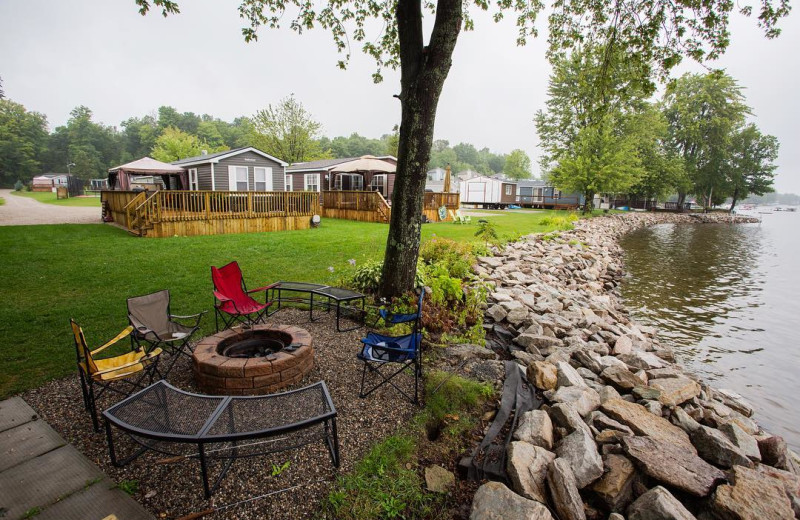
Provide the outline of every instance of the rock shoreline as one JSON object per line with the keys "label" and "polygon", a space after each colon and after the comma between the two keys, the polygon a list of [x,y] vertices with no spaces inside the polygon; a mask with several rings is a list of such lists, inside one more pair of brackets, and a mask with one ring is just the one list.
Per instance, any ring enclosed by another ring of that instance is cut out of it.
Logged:
{"label": "rock shoreline", "polygon": [[[621,301],[617,288],[624,273],[617,238],[638,228],[661,223],[758,222],[754,219],[713,214],[703,215],[632,213],[577,221],[573,230],[547,235],[531,235],[491,257],[479,257],[475,270],[481,277],[494,283],[486,311],[489,346],[503,357],[513,357],[526,372],[528,381],[543,393],[545,405],[520,417],[507,451],[508,485],[489,481],[478,489],[472,504],[471,518],[592,520],[717,519],[800,519],[800,461],[780,437],[767,434],[752,418],[754,408],[734,392],[714,389],[683,371],[667,346],[660,344],[655,329],[633,322]],[[498,354],[466,345],[448,348],[451,360],[466,360],[462,367],[473,375],[496,383],[504,377]]]}

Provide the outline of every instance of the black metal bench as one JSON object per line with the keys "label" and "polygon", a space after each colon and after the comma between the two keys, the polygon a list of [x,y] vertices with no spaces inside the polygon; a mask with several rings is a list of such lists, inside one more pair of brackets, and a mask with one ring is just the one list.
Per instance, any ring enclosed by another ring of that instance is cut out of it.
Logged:
{"label": "black metal bench", "polygon": [[[149,449],[173,456],[172,461],[195,457],[200,463],[205,497],[209,498],[217,488],[235,459],[273,453],[300,447],[318,440],[325,442],[334,466],[339,467],[339,450],[336,423],[337,414],[324,381],[292,391],[261,396],[212,396],[185,392],[161,380],[134,394],[103,412],[111,462],[116,466],[125,466]],[[142,447],[125,459],[118,459],[112,433],[112,426],[121,430]],[[209,485],[208,460],[225,460],[221,473],[213,485]]]}

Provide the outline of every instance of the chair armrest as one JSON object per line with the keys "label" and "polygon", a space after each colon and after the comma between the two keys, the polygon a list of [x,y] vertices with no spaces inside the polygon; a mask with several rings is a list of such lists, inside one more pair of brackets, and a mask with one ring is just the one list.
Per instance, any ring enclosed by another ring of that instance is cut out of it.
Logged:
{"label": "chair armrest", "polygon": [[200,317],[207,313],[208,311],[209,310],[205,310],[201,312],[193,315],[170,315],[170,318],[183,319],[195,318]]}
{"label": "chair armrest", "polygon": [[144,363],[159,356],[161,352],[161,349],[157,349],[158,351],[157,353],[153,352],[144,356],[138,360],[104,370],[92,373],[93,376],[98,375],[114,372],[137,365],[141,365],[144,366]]}
{"label": "chair armrest", "polygon": [[108,347],[129,336],[133,330],[133,326],[128,326],[116,336],[112,339],[96,349],[91,351],[91,355],[95,355],[96,353],[100,352]]}
{"label": "chair armrest", "polygon": [[278,286],[280,284],[276,282],[269,285],[253,289],[247,291],[247,294],[258,292],[266,291],[274,288]]}
{"label": "chair armrest", "polygon": [[[382,350],[390,351],[400,353],[404,353],[413,352],[418,349],[414,348],[416,347],[404,348],[400,347],[398,344],[393,342],[382,345],[375,343],[367,342],[362,339],[362,343],[366,346],[370,346],[374,349],[376,348]],[[396,345],[393,347],[389,345]]]}

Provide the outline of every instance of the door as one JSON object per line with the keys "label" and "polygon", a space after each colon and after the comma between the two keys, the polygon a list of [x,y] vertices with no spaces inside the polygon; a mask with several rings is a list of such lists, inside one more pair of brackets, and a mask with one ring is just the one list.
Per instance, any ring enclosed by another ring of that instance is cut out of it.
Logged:
{"label": "door", "polygon": [[486,202],[486,183],[478,182],[474,182],[470,183],[467,183],[467,195],[466,202],[474,202],[481,203]]}

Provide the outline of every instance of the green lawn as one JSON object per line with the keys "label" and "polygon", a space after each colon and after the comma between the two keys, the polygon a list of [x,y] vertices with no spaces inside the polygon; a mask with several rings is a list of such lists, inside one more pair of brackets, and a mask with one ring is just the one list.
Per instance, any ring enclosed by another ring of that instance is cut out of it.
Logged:
{"label": "green lawn", "polygon": [[1,197],[0,198],[0,206],[4,205],[5,203],[5,199]]}
{"label": "green lawn", "polygon": [[58,200],[56,193],[50,192],[36,192],[14,191],[11,194],[18,196],[22,196],[34,199],[44,203],[63,206],[99,207],[101,206],[100,197],[91,196],[79,197],[70,197],[72,198]]}
{"label": "green lawn", "polygon": [[[212,308],[210,267],[238,259],[250,287],[283,279],[314,282],[335,283],[340,276],[352,270],[347,259],[355,259],[358,264],[381,257],[388,229],[387,225],[328,219],[319,228],[300,231],[155,239],[137,238],[115,227],[92,225],[0,226],[0,335],[3,339],[0,349],[4,365],[0,373],[0,399],[75,371],[75,356],[68,321],[72,316],[83,326],[91,345],[98,345],[127,326],[125,298],[167,288],[171,290],[174,314],[189,314]],[[538,222],[551,212],[492,212],[492,217],[482,217],[495,222],[500,238],[549,230]],[[423,228],[423,241],[434,236],[473,241],[477,217],[471,225],[456,225],[449,223],[426,224]],[[208,313],[203,332],[213,330],[213,313]]]}

